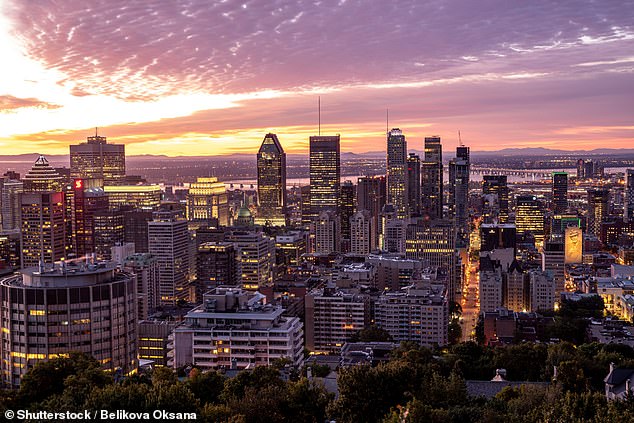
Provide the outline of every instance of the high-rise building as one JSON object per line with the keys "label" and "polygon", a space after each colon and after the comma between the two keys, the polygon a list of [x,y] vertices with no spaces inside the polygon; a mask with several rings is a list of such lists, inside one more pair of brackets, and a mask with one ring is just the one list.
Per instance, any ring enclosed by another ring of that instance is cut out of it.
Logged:
{"label": "high-rise building", "polygon": [[282,226],[286,224],[286,208],[287,204],[286,193],[286,155],[278,139],[276,134],[269,133],[265,136],[257,155],[258,203],[257,217],[254,223],[265,225]]}
{"label": "high-rise building", "polygon": [[278,235],[275,240],[276,244],[276,256],[280,264],[287,266],[298,266],[301,261],[301,257],[306,251],[306,237],[304,232],[292,232],[282,235]]}
{"label": "high-rise building", "polygon": [[370,301],[368,296],[361,294],[356,290],[339,289],[332,287],[313,289],[305,298],[305,312],[306,348],[312,352],[338,352],[345,342],[355,333],[365,328],[370,323]]}
{"label": "high-rise building", "polygon": [[205,292],[219,286],[235,286],[238,282],[236,250],[231,242],[209,242],[201,244],[198,248],[196,255],[196,273],[197,281],[206,288]]}
{"label": "high-rise building", "polygon": [[358,178],[357,193],[357,211],[367,210],[373,222],[372,228],[376,244],[375,248],[378,247],[379,235],[381,227],[380,216],[382,210],[386,203],[386,178],[383,176],[377,176],[373,177],[364,177]]}
{"label": "high-rise building", "polygon": [[508,222],[509,214],[509,192],[506,175],[483,175],[483,197],[485,201],[488,196],[495,196],[497,206],[494,211],[487,213],[483,211],[483,215],[485,223],[492,223],[497,220],[500,223],[504,223]]}
{"label": "high-rise building", "polygon": [[208,225],[213,219],[217,219],[219,225],[229,226],[229,212],[228,199],[225,184],[221,182],[215,177],[199,177],[196,182],[190,184],[189,191],[187,195],[187,220],[200,226]]}
{"label": "high-rise building", "polygon": [[526,274],[521,267],[518,261],[514,260],[504,274],[503,274],[505,289],[503,297],[503,304],[506,309],[521,312],[529,309],[528,290],[526,278]]}
{"label": "high-rise building", "polygon": [[370,214],[367,210],[363,210],[356,213],[350,218],[351,236],[351,244],[350,253],[361,255],[366,255],[377,248],[377,243],[373,226],[374,222]]}
{"label": "high-rise building", "polygon": [[70,177],[76,179],[98,179],[102,180],[104,185],[121,185],[125,184],[125,145],[121,144],[108,144],[106,137],[95,134],[95,136],[86,137],[88,142],[70,146]]}
{"label": "high-rise building", "polygon": [[565,291],[565,244],[563,238],[558,236],[546,241],[542,252],[542,271],[549,271],[554,284],[555,294],[558,298],[561,293]]}
{"label": "high-rise building", "polygon": [[18,230],[0,231],[0,274],[8,274],[20,268],[21,256],[21,244],[20,240],[21,236],[19,228]]}
{"label": "high-rise building", "polygon": [[565,213],[568,206],[568,202],[567,198],[568,194],[568,174],[565,172],[554,172],[552,178],[552,193],[553,209],[554,213]]}
{"label": "high-rise building", "polygon": [[148,242],[148,223],[153,219],[153,213],[150,211],[132,209],[123,211],[124,221],[124,242],[129,243],[134,243],[136,253],[145,253],[149,251]]}
{"label": "high-rise building", "polygon": [[589,189],[588,192],[587,202],[588,206],[587,215],[587,232],[596,236],[596,237],[600,237],[601,233],[601,224],[608,215],[609,211],[609,199],[610,193],[608,189]]}
{"label": "high-rise building", "polygon": [[555,281],[551,272],[545,271],[531,270],[529,273],[530,295],[530,311],[546,311],[553,310],[557,297]]}
{"label": "high-rise building", "polygon": [[270,286],[273,281],[273,269],[275,261],[275,240],[261,232],[255,231],[233,230],[225,234],[225,241],[233,244],[237,252],[237,257],[239,281],[244,289],[251,290],[257,290],[261,287]]}
{"label": "high-rise building", "polygon": [[407,147],[405,137],[400,129],[394,128],[388,133],[387,144],[387,165],[386,169],[387,187],[387,203],[391,204],[395,207],[397,214],[400,218],[405,218],[409,216],[408,205],[408,200]]}
{"label": "high-rise building", "polygon": [[136,253],[129,256],[124,260],[123,267],[125,271],[136,275],[137,311],[139,321],[147,319],[148,315],[160,305],[160,267],[158,258],[146,253]]}
{"label": "high-rise building", "polygon": [[24,192],[21,197],[22,267],[34,267],[42,263],[52,263],[66,257],[67,232],[65,198],[61,183],[61,178],[44,157],[40,156],[30,171],[24,177]]}
{"label": "high-rise building", "polygon": [[432,137],[426,137],[424,143],[424,161],[422,164],[422,182],[421,187],[423,212],[433,218],[443,218],[443,174],[442,151],[441,139],[437,136]]}
{"label": "high-rise building", "polygon": [[320,213],[318,220],[315,223],[315,253],[329,254],[333,252],[341,252],[341,221],[339,215],[331,211],[324,211]]}
{"label": "high-rise building", "polygon": [[174,329],[168,366],[175,368],[191,365],[204,371],[220,368],[242,370],[256,366],[268,366],[283,358],[288,359],[293,367],[301,367],[303,363],[304,343],[303,327],[299,318],[283,316],[283,308],[265,304],[266,297],[258,292],[250,292],[234,288],[222,287],[206,293],[202,304],[185,316],[185,322]]}
{"label": "high-rise building", "polygon": [[418,215],[422,210],[421,187],[421,161],[419,156],[414,153],[409,153],[407,160],[408,201],[409,209],[410,213]]}
{"label": "high-rise building", "polygon": [[111,209],[115,210],[121,208],[130,208],[149,211],[157,210],[161,203],[162,191],[159,185],[132,185],[130,186],[121,185],[117,186],[105,186],[104,190],[108,197],[109,205]]}
{"label": "high-rise building", "polygon": [[73,209],[72,224],[74,243],[74,249],[77,257],[81,257],[95,253],[95,225],[94,218],[95,214],[100,213],[107,212],[109,208],[108,197],[100,186],[96,186],[91,184],[94,180],[75,179],[73,186]]}
{"label": "high-rise building", "polygon": [[491,251],[498,249],[516,248],[516,233],[517,233],[515,225],[509,224],[482,224],[480,227],[480,241],[481,239],[480,251]]}
{"label": "high-rise building", "polygon": [[106,211],[97,212],[93,215],[94,229],[94,251],[98,260],[112,261],[112,247],[122,245],[125,241],[124,216],[122,212],[106,210]]}
{"label": "high-rise building", "polygon": [[341,226],[341,234],[342,252],[349,252],[350,248],[351,231],[350,224],[350,219],[355,212],[356,204],[355,198],[356,186],[350,181],[346,181],[341,184],[340,206],[339,211]]}
{"label": "high-rise building", "polygon": [[454,221],[457,228],[462,232],[467,232],[468,214],[468,196],[470,176],[470,154],[469,147],[459,146],[456,150],[456,157],[449,162],[449,215]]}
{"label": "high-rise building", "polygon": [[627,169],[625,177],[624,202],[624,218],[629,221],[634,222],[634,169]]}
{"label": "high-rise building", "polygon": [[136,288],[133,275],[118,271],[114,264],[86,265],[83,261],[75,262],[71,261],[53,266],[49,264],[43,268],[30,268],[0,281],[0,318],[3,331],[0,347],[2,381],[7,386],[18,387],[23,375],[37,363],[66,355],[75,351],[89,354],[101,363],[103,368],[112,372],[119,370],[125,375],[135,372],[138,366],[137,351],[137,317]]}
{"label": "high-rise building", "polygon": [[2,230],[19,230],[21,225],[20,211],[21,207],[20,197],[23,191],[23,182],[21,181],[12,179],[8,176],[4,176],[0,178],[0,204],[1,212],[0,217]]}
{"label": "high-rise building", "polygon": [[190,263],[188,225],[186,220],[175,217],[173,213],[165,212],[155,212],[153,221],[148,222],[148,249],[150,254],[158,258],[159,266],[159,284],[160,304],[174,305],[178,299],[186,299],[189,294],[189,267]]}
{"label": "high-rise building", "polygon": [[480,312],[492,312],[502,306],[503,300],[503,282],[502,267],[498,261],[492,259],[487,255],[481,255],[479,265],[479,288]]}
{"label": "high-rise building", "polygon": [[300,187],[300,202],[301,224],[305,227],[310,225],[312,217],[310,199],[310,195],[311,189],[310,185],[305,185]]}
{"label": "high-rise building", "polygon": [[541,245],[543,242],[545,233],[544,228],[544,210],[541,202],[535,195],[524,195],[516,197],[515,223],[517,234],[521,235],[530,233],[534,236],[536,245]]}
{"label": "high-rise building", "polygon": [[311,136],[309,140],[310,156],[309,164],[310,170],[310,202],[312,219],[317,219],[322,211],[330,210],[338,213],[340,193],[340,135],[334,136]]}
{"label": "high-rise building", "polygon": [[430,292],[430,288],[419,286],[410,286],[403,290],[394,292],[386,291],[381,294],[376,303],[376,325],[389,333],[395,342],[402,342],[407,341],[429,347],[444,345],[448,344],[448,337],[449,315],[447,298],[441,294]]}

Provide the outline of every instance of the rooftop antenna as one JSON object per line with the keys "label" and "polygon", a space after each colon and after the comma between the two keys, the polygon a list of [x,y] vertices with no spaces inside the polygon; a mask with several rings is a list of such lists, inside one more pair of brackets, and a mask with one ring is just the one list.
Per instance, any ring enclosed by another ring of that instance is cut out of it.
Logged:
{"label": "rooftop antenna", "polygon": [[461,140],[461,135],[460,130],[458,130],[459,146],[462,147],[464,146]]}
{"label": "rooftop antenna", "polygon": [[321,117],[320,100],[320,96],[318,96],[318,135],[320,135]]}
{"label": "rooftop antenna", "polygon": [[389,108],[386,108],[386,134],[390,135],[389,134]]}
{"label": "rooftop antenna", "polygon": [[98,135],[98,127],[95,127],[95,137],[99,136]]}

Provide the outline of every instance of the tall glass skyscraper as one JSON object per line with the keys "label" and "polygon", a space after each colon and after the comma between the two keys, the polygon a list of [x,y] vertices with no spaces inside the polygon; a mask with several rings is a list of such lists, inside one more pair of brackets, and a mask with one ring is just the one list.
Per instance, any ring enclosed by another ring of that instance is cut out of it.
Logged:
{"label": "tall glass skyscraper", "polygon": [[393,205],[397,212],[399,218],[405,218],[409,216],[408,197],[407,162],[407,144],[405,138],[400,129],[394,128],[389,132],[387,140],[387,202]]}
{"label": "tall glass skyscraper", "polygon": [[280,143],[276,134],[269,133],[265,136],[257,155],[258,199],[258,211],[256,219],[256,223],[265,225],[282,226],[286,224],[285,208],[287,203],[286,196],[286,155]]}
{"label": "tall glass skyscraper", "polygon": [[310,160],[310,202],[311,216],[313,220],[318,218],[320,213],[327,210],[338,211],[340,194],[340,135],[334,136],[312,136],[309,138]]}
{"label": "tall glass skyscraper", "polygon": [[426,137],[424,141],[424,148],[425,154],[422,166],[422,200],[424,212],[432,218],[443,218],[443,172],[441,139],[436,135],[431,137]]}
{"label": "tall glass skyscraper", "polygon": [[554,213],[564,213],[568,206],[567,198],[568,184],[568,174],[565,172],[554,172],[552,179],[552,186],[553,208]]}
{"label": "tall glass skyscraper", "polygon": [[104,185],[125,185],[125,145],[121,144],[108,144],[106,137],[96,135],[87,137],[87,142],[70,146],[70,159],[71,177],[79,179],[102,179]]}
{"label": "tall glass skyscraper", "polygon": [[449,191],[450,195],[449,204],[449,214],[454,220],[456,226],[461,232],[466,232],[468,217],[468,192],[470,177],[470,154],[469,147],[459,146],[456,151],[456,158],[451,160],[449,164],[449,180],[450,184]]}

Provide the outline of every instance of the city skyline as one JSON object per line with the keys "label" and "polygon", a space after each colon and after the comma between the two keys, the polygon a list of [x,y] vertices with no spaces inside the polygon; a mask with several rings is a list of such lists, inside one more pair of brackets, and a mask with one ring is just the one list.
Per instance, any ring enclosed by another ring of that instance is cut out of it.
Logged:
{"label": "city skyline", "polygon": [[[66,154],[70,145],[84,140],[94,125],[114,143],[126,145],[127,154],[216,155],[257,151],[263,133],[276,132],[288,154],[307,153],[309,136],[317,134],[317,95],[322,96],[321,131],[323,135],[341,134],[341,151],[379,151],[385,149],[385,110],[389,107],[390,125],[407,131],[411,149],[420,150],[425,136],[440,135],[449,151],[458,145],[457,130],[474,150],[486,151],[507,147],[537,147],[590,150],[602,144],[621,149],[630,145],[634,136],[631,118],[632,101],[624,87],[634,83],[632,48],[634,42],[633,11],[621,2],[607,4],[534,2],[524,8],[501,1],[476,9],[465,4],[400,2],[392,4],[345,1],[327,8],[311,3],[260,5],[250,2],[198,3],[145,5],[73,3],[28,5],[13,1],[1,2],[0,52],[12,66],[4,69],[0,89],[0,145],[11,154],[29,153]],[[324,32],[322,22],[337,22]]]}

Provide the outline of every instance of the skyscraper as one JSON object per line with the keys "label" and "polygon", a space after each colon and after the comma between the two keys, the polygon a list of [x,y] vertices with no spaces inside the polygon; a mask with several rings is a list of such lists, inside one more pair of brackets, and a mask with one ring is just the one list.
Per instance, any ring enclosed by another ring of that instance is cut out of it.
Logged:
{"label": "skyscraper", "polygon": [[311,136],[309,140],[310,150],[310,197],[311,215],[312,219],[317,219],[322,211],[330,210],[338,212],[340,192],[340,135],[334,136]]}
{"label": "skyscraper", "polygon": [[425,137],[425,156],[422,165],[422,184],[421,188],[422,194],[423,212],[427,214],[432,218],[443,218],[443,172],[441,139],[437,136]]}
{"label": "skyscraper", "polygon": [[329,254],[333,252],[341,252],[341,225],[340,216],[331,211],[325,211],[320,214],[319,218],[315,223],[315,253]]}
{"label": "skyscraper", "polygon": [[599,239],[601,235],[601,222],[608,216],[609,208],[609,189],[589,189],[587,201],[588,206],[587,215],[587,232],[593,234]]}
{"label": "skyscraper", "polygon": [[340,207],[341,234],[342,252],[349,252],[350,248],[351,234],[350,219],[354,213],[356,204],[355,197],[356,188],[352,181],[347,180],[343,182],[341,186]]}
{"label": "skyscraper", "polygon": [[198,177],[196,182],[190,184],[190,188],[187,197],[187,220],[194,223],[194,225],[208,225],[213,219],[217,219],[219,225],[229,226],[229,214],[228,199],[225,184],[221,182],[215,177]]}
{"label": "skyscraper", "polygon": [[422,209],[421,194],[421,164],[420,157],[414,153],[409,153],[407,160],[407,170],[408,192],[408,205],[410,214],[420,214]]}
{"label": "skyscraper", "polygon": [[181,298],[186,299],[188,295],[189,271],[189,239],[187,221],[176,217],[172,212],[155,212],[153,221],[148,222],[148,245],[149,253],[158,258],[159,266],[159,285],[160,303],[170,305],[175,304],[176,300]]}
{"label": "skyscraper", "polygon": [[456,151],[456,158],[451,160],[449,164],[449,181],[450,185],[449,190],[450,195],[449,204],[449,216],[454,219],[455,225],[459,231],[466,232],[467,228],[468,214],[468,193],[470,177],[470,154],[469,147],[459,146]]}
{"label": "skyscraper", "polygon": [[20,201],[20,197],[23,191],[23,182],[21,181],[12,179],[8,176],[0,177],[0,193],[1,221],[1,230],[20,230],[20,209],[21,205]]}
{"label": "skyscraper", "polygon": [[535,238],[536,245],[542,245],[544,238],[544,211],[541,202],[533,195],[516,196],[516,214],[515,219],[517,234],[522,234],[531,233]]}
{"label": "skyscraper", "polygon": [[257,290],[261,287],[270,286],[273,280],[273,268],[275,261],[275,240],[261,232],[251,231],[235,230],[225,234],[225,241],[233,244],[237,252],[239,282],[241,282],[244,289],[251,290]]}
{"label": "skyscraper", "polygon": [[76,179],[73,185],[74,189],[73,226],[72,224],[74,239],[75,253],[78,258],[95,252],[95,223],[94,216],[98,213],[106,212],[109,208],[108,197],[100,186],[90,186],[90,180]]}
{"label": "skyscraper", "polygon": [[67,234],[65,202],[61,184],[61,178],[44,157],[40,156],[32,168],[26,175],[24,179],[24,192],[21,199],[22,263],[22,267],[33,267],[41,263],[52,263],[66,257],[66,248]]}
{"label": "skyscraper", "polygon": [[624,195],[624,219],[634,222],[634,169],[626,169],[626,177]]}
{"label": "skyscraper", "polygon": [[568,206],[567,196],[568,188],[568,174],[565,172],[554,172],[552,179],[552,194],[553,208],[552,208],[555,213],[564,213]]}
{"label": "skyscraper", "polygon": [[275,226],[282,226],[286,224],[286,207],[287,203],[286,194],[286,155],[278,139],[276,134],[269,133],[265,136],[257,155],[258,203],[257,218],[256,216],[255,223],[264,225],[269,224]]}
{"label": "skyscraper", "polygon": [[487,202],[487,197],[494,196],[497,200],[495,209],[490,213],[484,212],[484,223],[492,223],[494,219],[500,223],[504,223],[508,222],[509,212],[509,192],[506,175],[483,175],[483,191],[484,201]]}
{"label": "skyscraper", "polygon": [[387,203],[393,204],[400,218],[405,218],[409,216],[408,206],[407,153],[407,144],[405,138],[400,129],[394,128],[388,133],[387,144]]}
{"label": "skyscraper", "polygon": [[386,178],[383,176],[376,176],[374,177],[364,177],[358,178],[357,193],[357,211],[368,211],[372,220],[371,228],[374,238],[374,242],[373,249],[378,246],[380,227],[380,217],[381,211],[385,205],[386,201]]}
{"label": "skyscraper", "polygon": [[125,145],[121,144],[107,144],[107,138],[96,134],[87,138],[87,142],[70,146],[70,158],[71,178],[82,179],[102,179],[104,185],[125,185]]}

